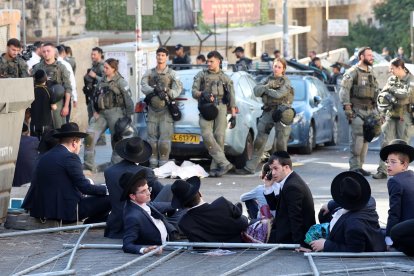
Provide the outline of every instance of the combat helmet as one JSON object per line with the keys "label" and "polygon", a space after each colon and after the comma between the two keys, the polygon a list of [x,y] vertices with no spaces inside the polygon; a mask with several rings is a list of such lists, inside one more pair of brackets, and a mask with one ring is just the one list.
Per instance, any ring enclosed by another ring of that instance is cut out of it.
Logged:
{"label": "combat helmet", "polygon": [[201,103],[203,104],[199,104],[198,108],[202,117],[206,120],[208,121],[212,121],[213,120],[217,117],[218,113],[218,109],[214,103]]}
{"label": "combat helmet", "polygon": [[377,98],[377,106],[379,111],[384,113],[387,111],[391,110],[397,102],[397,100],[394,95],[393,95],[386,90],[379,93],[379,94]]}
{"label": "combat helmet", "polygon": [[377,114],[372,114],[365,117],[363,127],[363,136],[365,140],[365,141],[369,142],[373,141],[374,138],[378,137],[381,133],[381,120],[379,115]]}
{"label": "combat helmet", "polygon": [[294,108],[281,104],[283,105],[279,105],[278,108],[275,109],[272,114],[272,117],[275,123],[280,122],[285,125],[291,125],[296,115],[296,112]]}

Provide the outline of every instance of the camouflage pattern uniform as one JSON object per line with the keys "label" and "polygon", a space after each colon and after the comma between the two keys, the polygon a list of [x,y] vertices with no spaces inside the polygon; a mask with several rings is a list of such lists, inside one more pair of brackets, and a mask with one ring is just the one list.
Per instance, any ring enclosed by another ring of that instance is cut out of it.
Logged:
{"label": "camouflage pattern uniform", "polygon": [[262,97],[263,103],[263,112],[258,122],[258,132],[254,142],[254,149],[252,159],[247,162],[244,168],[247,171],[254,173],[258,164],[261,160],[268,137],[273,127],[275,127],[275,144],[278,150],[287,150],[287,142],[290,134],[291,128],[290,126],[284,126],[281,122],[275,123],[272,117],[272,113],[282,104],[291,107],[294,96],[294,92],[289,79],[285,76],[279,77],[269,76],[254,88],[255,97]]}
{"label": "camouflage pattern uniform", "polygon": [[357,171],[361,170],[364,163],[368,148],[368,142],[364,140],[363,131],[363,124],[366,117],[373,114],[377,114],[376,105],[377,92],[378,84],[371,67],[369,67],[367,72],[356,64],[345,72],[341,85],[340,92],[340,98],[343,105],[352,105],[352,114],[349,114],[348,118],[352,117],[351,124],[351,137],[350,150],[351,156],[349,160],[350,170]]}
{"label": "camouflage pattern uniform", "polygon": [[[165,100],[161,99],[158,95],[152,94],[153,96],[148,107],[148,119],[147,123],[148,137],[148,141],[152,148],[152,154],[149,161],[151,167],[153,168],[164,165],[169,159],[171,148],[171,141],[174,129],[174,123]],[[163,71],[157,72],[156,68],[147,71],[143,76],[141,83],[142,92],[147,95],[154,93],[154,87],[158,85],[163,88],[166,88],[165,92],[170,99],[174,99],[179,96],[182,90],[182,84],[174,70],[166,66]]]}
{"label": "camouflage pattern uniform", "polygon": [[[384,135],[384,138],[381,146],[383,147],[388,145],[393,139],[401,139],[409,143],[410,138],[409,135],[409,128],[412,124],[411,104],[414,104],[414,77],[410,72],[405,77],[399,80],[396,76],[391,76],[388,80],[382,91],[386,91],[393,95],[397,101],[393,108],[385,112],[385,121],[381,127]],[[379,178],[384,178],[387,176],[386,164],[381,159],[377,171],[381,175],[385,176]]]}
{"label": "camouflage pattern uniform", "polygon": [[[116,73],[114,77],[109,81],[105,75],[98,84],[94,93],[93,106],[94,112],[100,114],[98,118],[93,117],[91,118],[87,132],[90,135],[85,138],[84,167],[93,171],[96,171],[95,160],[95,147],[98,139],[103,132],[108,128],[109,128],[111,135],[111,142],[112,148],[114,147],[113,140],[113,136],[115,132],[114,127],[117,120],[126,116],[131,116],[134,111],[134,105],[131,96],[131,92],[128,84],[119,73]],[[114,151],[112,152],[111,163],[114,164],[122,160]]]}
{"label": "camouflage pattern uniform", "polygon": [[0,78],[22,78],[29,77],[28,68],[27,64],[26,63],[22,58],[18,57],[14,58],[13,60],[9,61],[5,58],[6,53],[5,53],[1,55],[0,60]]}
{"label": "camouflage pattern uniform", "polygon": [[[216,119],[210,121],[206,120],[200,115],[199,118],[199,123],[201,130],[201,134],[205,145],[212,159],[210,168],[210,172],[223,168],[231,164],[230,163],[225,156],[224,151],[224,147],[225,135],[227,127],[227,113],[228,108],[236,108],[235,99],[235,94],[232,81],[221,69],[218,73],[207,70],[203,70],[195,76],[192,88],[192,97],[198,100],[197,92],[207,92],[213,94],[215,98],[215,104],[219,110]],[[223,103],[223,98],[225,94],[223,85],[226,85],[230,94],[230,103]]]}
{"label": "camouflage pattern uniform", "polygon": [[[42,60],[37,64],[33,66],[32,73],[33,76],[37,70],[42,69],[46,72],[47,77],[48,81],[47,82],[47,86],[50,87],[55,84],[59,84],[63,86],[66,94],[70,94],[72,97],[72,89],[70,79],[70,73],[63,64],[56,60],[53,64],[46,64],[44,60]],[[52,112],[53,122],[54,128],[60,128],[62,124],[66,124],[66,116],[62,117],[60,114],[62,108],[63,108],[65,100],[65,96],[61,101],[56,103],[58,108]]]}

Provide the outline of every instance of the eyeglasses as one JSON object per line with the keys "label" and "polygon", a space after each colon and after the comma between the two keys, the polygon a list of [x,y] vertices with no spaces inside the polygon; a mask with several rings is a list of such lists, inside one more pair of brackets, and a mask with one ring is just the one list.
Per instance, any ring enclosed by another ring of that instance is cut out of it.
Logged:
{"label": "eyeglasses", "polygon": [[402,164],[405,162],[394,160],[385,160],[384,162],[388,165],[393,165],[393,166],[399,163]]}
{"label": "eyeglasses", "polygon": [[148,187],[148,189],[142,190],[144,191],[136,192],[136,194],[150,194],[152,191],[152,187]]}

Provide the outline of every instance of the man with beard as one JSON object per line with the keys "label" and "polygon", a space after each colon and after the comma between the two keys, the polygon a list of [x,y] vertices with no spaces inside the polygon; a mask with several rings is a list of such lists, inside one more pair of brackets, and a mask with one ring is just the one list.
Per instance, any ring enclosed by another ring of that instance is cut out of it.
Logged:
{"label": "man with beard", "polygon": [[15,38],[13,38],[9,40],[8,39],[6,52],[0,56],[0,78],[22,78],[29,77],[27,64],[19,55],[22,47],[20,41]]}
{"label": "man with beard", "polygon": [[[371,174],[362,168],[368,148],[368,144],[373,138],[368,136],[369,132],[373,132],[373,129],[379,129],[378,125],[372,124],[368,127],[364,127],[364,122],[369,122],[373,117],[377,118],[376,103],[378,83],[373,73],[372,67],[374,60],[372,49],[368,47],[362,47],[358,53],[359,62],[346,71],[341,83],[340,94],[340,98],[346,115],[351,127],[351,139],[350,150],[351,156],[349,160],[350,167],[350,171],[354,171],[366,176]],[[378,124],[380,120],[375,120]]]}

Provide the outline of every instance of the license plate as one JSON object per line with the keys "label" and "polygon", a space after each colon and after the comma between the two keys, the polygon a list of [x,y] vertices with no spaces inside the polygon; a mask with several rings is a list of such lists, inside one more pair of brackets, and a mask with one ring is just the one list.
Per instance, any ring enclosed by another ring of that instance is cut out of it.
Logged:
{"label": "license plate", "polygon": [[189,144],[199,144],[200,142],[200,135],[194,134],[173,134],[172,137],[172,142],[186,143]]}

